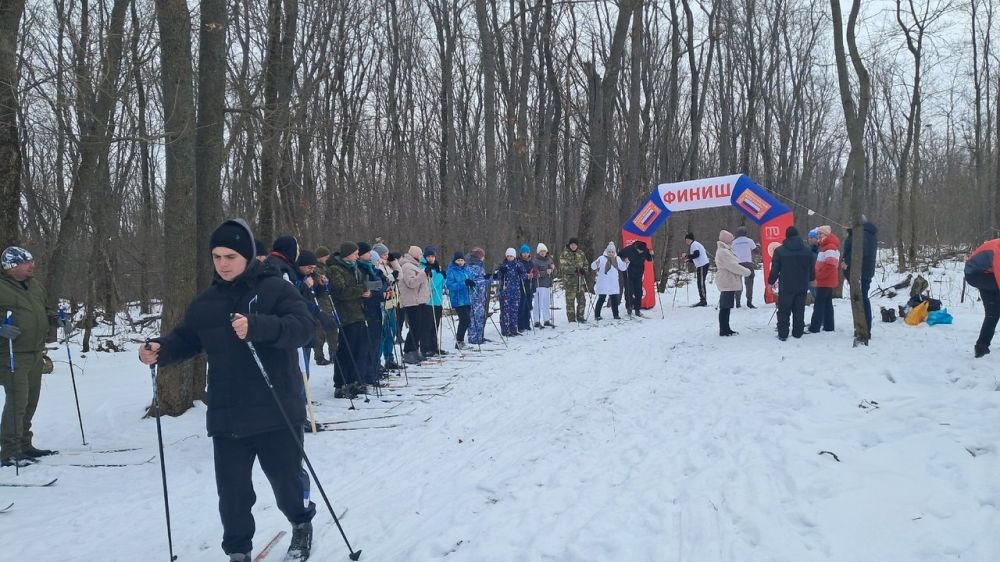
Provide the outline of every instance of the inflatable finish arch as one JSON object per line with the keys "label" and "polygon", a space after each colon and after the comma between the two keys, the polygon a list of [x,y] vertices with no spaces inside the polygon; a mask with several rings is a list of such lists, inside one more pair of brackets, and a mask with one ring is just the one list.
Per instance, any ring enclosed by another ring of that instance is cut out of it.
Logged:
{"label": "inflatable finish arch", "polygon": [[[719,207],[730,205],[736,208],[761,227],[761,247],[767,250],[762,252],[765,279],[769,274],[773,252],[783,241],[786,228],[794,224],[793,212],[745,174],[734,175],[659,185],[645,202],[622,227],[622,237],[625,247],[637,240],[643,240],[652,248],[651,238],[673,212]],[[643,308],[652,308],[656,301],[653,262],[647,262],[643,281],[644,291],[642,302]],[[715,254],[714,234],[702,241],[710,255]],[[774,303],[774,295],[770,287],[765,282],[765,302]]]}

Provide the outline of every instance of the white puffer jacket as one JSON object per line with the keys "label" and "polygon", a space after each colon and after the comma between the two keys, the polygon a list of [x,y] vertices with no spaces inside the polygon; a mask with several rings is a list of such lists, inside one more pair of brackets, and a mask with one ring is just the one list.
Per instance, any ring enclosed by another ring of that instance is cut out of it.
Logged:
{"label": "white puffer jacket", "polygon": [[750,270],[740,264],[730,245],[718,240],[718,248],[715,257],[717,268],[715,282],[720,291],[738,291],[743,290],[743,285],[742,278],[746,276],[750,275]]}
{"label": "white puffer jacket", "polygon": [[626,264],[616,255],[613,261],[608,268],[609,258],[606,254],[600,256],[591,264],[591,268],[597,272],[596,275],[595,290],[598,295],[611,295],[620,293],[620,273],[627,269]]}

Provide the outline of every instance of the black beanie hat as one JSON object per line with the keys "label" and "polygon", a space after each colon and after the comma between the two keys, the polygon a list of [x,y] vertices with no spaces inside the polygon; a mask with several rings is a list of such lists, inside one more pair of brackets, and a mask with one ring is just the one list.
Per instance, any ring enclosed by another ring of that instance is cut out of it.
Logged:
{"label": "black beanie hat", "polygon": [[256,256],[259,257],[268,255],[267,246],[259,239],[254,238],[254,242],[256,250]]}
{"label": "black beanie hat", "polygon": [[636,240],[635,244],[637,248],[644,251],[648,249],[648,247],[645,241],[641,240]]}
{"label": "black beanie hat", "polygon": [[571,237],[573,238],[570,238],[567,244],[568,247],[568,245],[572,245],[574,244],[579,245],[579,242],[577,238],[575,237]]}
{"label": "black beanie hat", "polygon": [[798,229],[794,226],[789,226],[786,230],[786,237],[790,238],[793,237],[798,237],[799,233]]}
{"label": "black beanie hat", "polygon": [[235,251],[245,258],[248,262],[254,259],[256,254],[255,248],[254,239],[248,227],[239,219],[234,219],[223,222],[212,234],[210,240],[210,250],[219,247],[224,247]]}
{"label": "black beanie hat", "polygon": [[460,251],[455,251],[457,252],[454,252],[452,261],[454,262],[460,259],[465,259],[465,257],[464,253]]}
{"label": "black beanie hat", "polygon": [[297,267],[304,267],[318,265],[318,261],[316,255],[312,252],[307,250],[303,250],[300,254],[296,264]]}
{"label": "black beanie hat", "polygon": [[685,240],[689,240],[694,241],[696,240],[694,234],[690,232],[688,232],[685,236]]}
{"label": "black beanie hat", "polygon": [[357,243],[358,251],[360,255],[366,254],[373,249],[371,245],[366,242],[362,241]]}
{"label": "black beanie hat", "polygon": [[289,263],[293,264],[298,260],[299,248],[296,239],[290,235],[282,235],[276,239],[272,245],[273,251],[284,256]]}

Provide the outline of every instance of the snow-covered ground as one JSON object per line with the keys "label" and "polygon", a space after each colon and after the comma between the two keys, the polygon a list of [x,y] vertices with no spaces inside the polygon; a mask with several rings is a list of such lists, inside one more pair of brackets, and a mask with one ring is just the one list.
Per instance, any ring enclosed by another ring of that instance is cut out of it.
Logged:
{"label": "snow-covered ground", "polygon": [[[321,421],[358,420],[340,425],[364,429],[307,435],[307,449],[362,561],[1000,561],[1000,353],[973,360],[972,348],[983,313],[975,289],[959,304],[961,264],[950,264],[930,275],[932,293],[955,315],[955,325],[914,327],[876,322],[871,347],[853,349],[847,300],[836,301],[837,333],[810,335],[801,340],[776,341],[771,306],[733,311],[734,338],[719,338],[715,310],[689,308],[695,287],[662,294],[665,319],[654,309],[646,319],[597,327],[569,327],[559,310],[559,327],[512,339],[508,351],[498,342],[488,352],[451,355],[443,364],[409,368],[409,387],[394,392],[403,402],[357,401],[358,411],[332,398],[331,367],[313,368],[314,396]],[[166,544],[154,421],[140,419],[150,397],[149,371],[135,360],[134,352],[77,358],[77,379],[90,449],[142,447],[115,455],[61,455],[19,476],[10,468],[0,470],[0,482],[59,480],[52,488],[0,488],[0,504],[16,501],[12,512],[0,515],[4,560],[36,562],[166,560]],[[205,436],[203,407],[163,421],[174,539],[179,561],[222,560],[210,440]],[[65,451],[82,450],[66,363],[46,377],[35,425],[36,445]],[[288,525],[276,508],[264,475],[255,470],[257,548]],[[324,507],[317,513],[314,561],[346,560],[346,550]],[[119,468],[52,467],[56,462],[106,463],[108,458],[151,462]],[[889,285],[900,278],[890,274],[874,285]]]}

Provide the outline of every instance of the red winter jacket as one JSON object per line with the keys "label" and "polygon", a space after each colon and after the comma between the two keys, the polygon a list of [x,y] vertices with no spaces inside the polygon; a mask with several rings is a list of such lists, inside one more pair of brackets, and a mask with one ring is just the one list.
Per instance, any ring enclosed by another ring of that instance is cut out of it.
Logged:
{"label": "red winter jacket", "polygon": [[993,275],[998,285],[1000,285],[1000,237],[986,242],[976,249],[972,254],[966,263],[964,272],[967,277],[985,273]]}
{"label": "red winter jacket", "polygon": [[840,241],[835,235],[830,234],[821,241],[819,251],[816,262],[816,286],[819,288],[834,288],[838,285],[839,281],[840,247]]}

